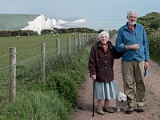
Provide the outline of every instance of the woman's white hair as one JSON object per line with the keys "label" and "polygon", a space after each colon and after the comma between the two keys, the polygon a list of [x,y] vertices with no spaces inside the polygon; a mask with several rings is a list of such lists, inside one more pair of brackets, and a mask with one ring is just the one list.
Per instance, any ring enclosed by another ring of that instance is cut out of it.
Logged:
{"label": "woman's white hair", "polygon": [[132,10],[128,12],[127,15],[129,17],[131,13],[135,13],[138,18],[137,12],[133,10]]}
{"label": "woman's white hair", "polygon": [[105,34],[106,34],[109,39],[109,32],[107,31],[102,31],[101,34],[100,32],[98,37],[101,38],[102,35]]}

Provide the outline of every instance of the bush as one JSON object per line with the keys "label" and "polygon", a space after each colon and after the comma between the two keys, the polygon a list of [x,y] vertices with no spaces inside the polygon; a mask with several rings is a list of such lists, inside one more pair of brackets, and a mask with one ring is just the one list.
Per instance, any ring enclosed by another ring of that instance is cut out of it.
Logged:
{"label": "bush", "polygon": [[58,71],[60,72],[56,72],[49,76],[46,81],[45,84],[45,91],[56,91],[60,98],[67,100],[73,105],[71,106],[75,106],[76,105],[77,97],[77,88],[76,84],[75,84],[73,79],[69,76],[67,72],[63,71]]}
{"label": "bush", "polygon": [[160,56],[159,58],[160,54],[160,33],[159,35],[160,32],[155,32],[151,33],[148,37],[149,41],[149,48],[150,56],[152,59],[153,60],[160,64]]}
{"label": "bush", "polygon": [[8,105],[8,106],[4,112],[3,117],[2,115],[0,119],[7,120],[54,120],[69,120],[68,113],[69,110],[65,107],[64,103],[67,101],[64,102],[64,100],[58,98],[58,97],[53,91],[49,91],[45,93],[39,91],[35,92],[28,92],[30,91],[26,92],[21,96],[18,96],[14,104]]}

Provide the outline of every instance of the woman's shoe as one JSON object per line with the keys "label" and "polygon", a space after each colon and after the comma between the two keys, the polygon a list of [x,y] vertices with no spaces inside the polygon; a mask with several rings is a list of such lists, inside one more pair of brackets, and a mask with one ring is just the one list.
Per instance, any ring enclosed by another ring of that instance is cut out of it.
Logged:
{"label": "woman's shoe", "polygon": [[104,110],[103,112],[102,108],[97,108],[97,113],[101,115],[104,115]]}
{"label": "woman's shoe", "polygon": [[106,112],[110,113],[114,113],[114,110],[112,108],[108,107],[103,107],[103,111]]}

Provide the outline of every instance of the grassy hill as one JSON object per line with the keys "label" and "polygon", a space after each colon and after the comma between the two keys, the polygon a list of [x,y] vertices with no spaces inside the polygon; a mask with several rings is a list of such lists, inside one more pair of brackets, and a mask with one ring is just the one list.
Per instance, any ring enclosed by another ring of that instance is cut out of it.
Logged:
{"label": "grassy hill", "polygon": [[38,15],[34,14],[35,15],[31,14],[0,14],[0,30],[19,30],[25,27],[26,25],[27,27],[28,22],[33,20],[38,16],[40,15],[36,14]]}

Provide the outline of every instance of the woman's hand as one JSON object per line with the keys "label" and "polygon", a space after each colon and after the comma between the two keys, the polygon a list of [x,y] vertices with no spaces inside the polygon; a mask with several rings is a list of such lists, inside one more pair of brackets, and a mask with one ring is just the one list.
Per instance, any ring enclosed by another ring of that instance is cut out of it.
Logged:
{"label": "woman's hand", "polygon": [[134,50],[138,50],[139,48],[139,44],[133,44],[135,45],[131,45],[131,48]]}
{"label": "woman's hand", "polygon": [[91,78],[94,80],[96,80],[96,75],[92,75]]}
{"label": "woman's hand", "polygon": [[139,48],[139,44],[136,44],[132,45],[126,46],[126,50],[138,50]]}

